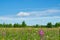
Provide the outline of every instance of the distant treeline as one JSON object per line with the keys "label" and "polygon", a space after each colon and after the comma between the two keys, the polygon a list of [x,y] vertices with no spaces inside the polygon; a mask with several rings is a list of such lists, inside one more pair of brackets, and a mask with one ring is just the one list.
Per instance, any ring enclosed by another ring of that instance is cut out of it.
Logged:
{"label": "distant treeline", "polygon": [[16,24],[4,24],[6,23],[0,24],[0,28],[16,28],[27,27],[37,28],[41,27],[42,28],[49,28],[60,27],[60,21],[59,23],[55,23],[54,25],[50,22],[45,25],[38,25],[38,24],[30,26],[25,23],[25,21],[23,21],[22,24],[14,23]]}

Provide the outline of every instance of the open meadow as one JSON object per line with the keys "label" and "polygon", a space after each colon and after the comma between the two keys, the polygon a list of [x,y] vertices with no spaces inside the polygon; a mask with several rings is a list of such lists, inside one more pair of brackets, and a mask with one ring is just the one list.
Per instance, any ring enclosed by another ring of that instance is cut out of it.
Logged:
{"label": "open meadow", "polygon": [[59,28],[0,28],[0,40],[41,40],[41,37],[39,33],[40,30],[43,30],[44,32],[43,40],[59,40],[60,39],[59,36]]}

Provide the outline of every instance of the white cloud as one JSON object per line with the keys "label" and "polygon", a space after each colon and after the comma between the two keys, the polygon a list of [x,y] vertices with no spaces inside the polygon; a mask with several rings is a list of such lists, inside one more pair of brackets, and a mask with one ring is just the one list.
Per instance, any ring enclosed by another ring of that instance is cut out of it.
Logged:
{"label": "white cloud", "polygon": [[26,12],[20,12],[16,15],[19,16],[30,16],[30,13]]}
{"label": "white cloud", "polygon": [[55,13],[60,12],[60,10],[54,9],[48,9],[46,10],[40,11],[40,13]]}
{"label": "white cloud", "polygon": [[12,20],[12,18],[6,17],[0,17],[0,20]]}
{"label": "white cloud", "polygon": [[11,17],[13,18],[7,17],[0,17],[0,20],[15,20],[13,21],[18,20],[34,20],[39,19],[43,19],[47,18],[48,19],[53,19],[51,18],[56,19],[56,18],[60,19],[60,16],[55,16],[51,17],[32,17],[28,18],[30,17],[24,18],[20,17],[22,18],[17,17],[19,18],[15,18]]}
{"label": "white cloud", "polygon": [[[58,9],[46,9],[48,10],[43,10],[37,11],[25,12],[20,12],[16,15],[19,16],[25,16],[30,17],[28,16],[32,17],[33,16],[34,17],[43,16],[47,16],[51,15],[49,16],[53,15],[58,14],[60,13],[60,10]],[[59,15],[57,15],[57,16],[58,16]]]}
{"label": "white cloud", "polygon": [[[0,16],[0,20],[33,20],[33,19],[39,19],[40,18],[44,19],[44,18],[60,18],[60,16],[47,16],[47,15],[50,15],[51,14],[51,15],[54,14],[55,15],[55,13],[60,13],[60,10],[57,10],[57,9],[48,9],[48,10],[42,10],[42,11],[32,11],[32,12],[20,12],[17,14],[17,16],[28,16],[24,18],[24,17],[17,17],[15,18],[15,17],[2,17]],[[40,16],[43,16],[43,17]],[[29,17],[29,16],[31,16]],[[45,16],[46,16],[46,17]]]}
{"label": "white cloud", "polygon": [[34,24],[38,23],[41,24],[39,23],[43,24],[49,22],[54,22],[52,23],[56,22],[60,22],[60,16],[55,16],[51,17],[32,17],[28,18],[30,17],[26,18],[20,17],[22,18],[18,17],[18,18],[13,17],[15,18],[11,17],[13,18],[7,17],[0,17],[0,22],[4,23],[2,22],[9,23],[14,23],[12,24],[17,23],[22,23],[20,22],[25,21],[29,23],[29,26],[31,24],[32,26],[32,22]]}
{"label": "white cloud", "polygon": [[44,16],[56,14],[60,13],[60,10],[56,9],[46,9],[48,10],[37,11],[29,12],[32,14],[36,16]]}
{"label": "white cloud", "polygon": [[50,10],[46,10],[46,12],[51,13],[55,13],[60,12],[60,10],[52,9],[48,9]]}
{"label": "white cloud", "polygon": [[[34,21],[35,22],[35,21],[40,21],[41,20],[41,24],[42,22],[49,22],[49,21],[52,21],[52,22],[54,21],[54,22],[56,21],[57,22],[60,21],[60,16],[57,15],[57,16],[55,14],[59,14],[60,13],[60,10],[59,9],[47,9],[47,10],[40,10],[40,11],[31,11],[31,12],[20,12],[17,14],[17,17],[16,16],[12,16],[12,17],[8,16],[7,17],[2,17],[0,16],[0,20],[2,20],[4,22],[4,21],[7,21],[7,22],[20,22],[20,21],[23,21],[23,20],[31,22],[31,21]],[[55,16],[49,16],[49,15],[55,15]],[[24,17],[19,17],[19,16],[24,16]],[[48,15],[48,16],[47,15]],[[26,17],[25,16],[26,16]],[[0,21],[1,22],[1,21]],[[38,22],[39,23],[39,22]]]}

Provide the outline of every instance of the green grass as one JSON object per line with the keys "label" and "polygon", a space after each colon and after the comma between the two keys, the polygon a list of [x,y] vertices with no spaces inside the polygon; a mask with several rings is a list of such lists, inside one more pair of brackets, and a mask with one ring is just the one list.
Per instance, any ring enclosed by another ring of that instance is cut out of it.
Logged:
{"label": "green grass", "polygon": [[[0,28],[0,40],[40,40],[39,30],[41,30],[41,28]],[[59,28],[42,28],[43,31],[44,29],[44,34],[45,32],[43,39],[44,40],[59,40]]]}

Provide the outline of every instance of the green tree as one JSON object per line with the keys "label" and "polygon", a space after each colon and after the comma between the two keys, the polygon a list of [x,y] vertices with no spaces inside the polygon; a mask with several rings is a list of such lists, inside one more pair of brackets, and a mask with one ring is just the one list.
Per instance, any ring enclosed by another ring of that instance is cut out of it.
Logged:
{"label": "green tree", "polygon": [[47,28],[52,28],[52,23],[51,22],[47,23],[47,27],[46,25]]}
{"label": "green tree", "polygon": [[39,25],[37,23],[35,27],[39,27]]}
{"label": "green tree", "polygon": [[1,27],[4,25],[0,24],[0,28]]}
{"label": "green tree", "polygon": [[3,23],[3,27],[7,27],[5,23]]}
{"label": "green tree", "polygon": [[16,23],[12,26],[14,27],[18,27],[18,24]]}
{"label": "green tree", "polygon": [[22,23],[22,27],[26,27],[26,24],[24,20]]}
{"label": "green tree", "polygon": [[4,23],[3,22],[2,27],[6,28],[4,27],[9,27],[9,24]]}
{"label": "green tree", "polygon": [[55,26],[56,27],[60,27],[60,23],[56,23]]}
{"label": "green tree", "polygon": [[21,27],[21,25],[17,23],[16,23],[12,26],[15,27]]}
{"label": "green tree", "polygon": [[13,27],[12,24],[8,24],[8,27]]}

